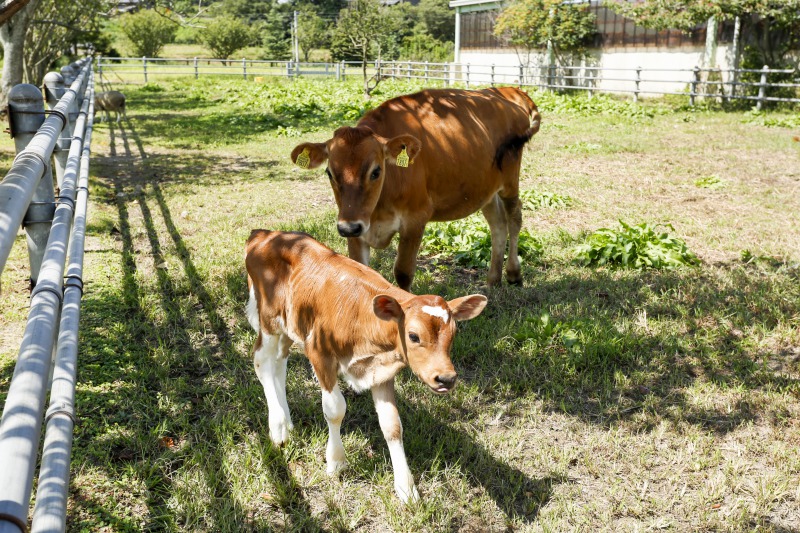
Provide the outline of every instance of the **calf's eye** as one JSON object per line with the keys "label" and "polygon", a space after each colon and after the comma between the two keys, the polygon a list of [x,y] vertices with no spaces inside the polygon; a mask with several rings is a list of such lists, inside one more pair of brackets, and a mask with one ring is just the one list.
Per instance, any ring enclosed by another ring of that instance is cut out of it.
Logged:
{"label": "calf's eye", "polygon": [[370,180],[376,180],[379,178],[381,171],[380,167],[376,167],[372,172],[370,176]]}
{"label": "calf's eye", "polygon": [[415,333],[411,332],[413,333],[409,333],[409,338],[412,342],[417,343],[421,342],[419,336]]}

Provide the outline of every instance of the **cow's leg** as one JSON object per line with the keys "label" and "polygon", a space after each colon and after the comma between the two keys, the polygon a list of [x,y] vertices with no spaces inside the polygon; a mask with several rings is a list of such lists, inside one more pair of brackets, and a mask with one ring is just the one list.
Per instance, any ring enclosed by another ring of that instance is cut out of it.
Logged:
{"label": "cow's leg", "polygon": [[368,267],[370,258],[370,247],[361,237],[350,237],[347,239],[348,245],[348,256],[352,259]]}
{"label": "cow's leg", "polygon": [[508,236],[508,225],[505,212],[501,206],[499,196],[495,195],[490,202],[482,208],[482,212],[488,223],[490,228],[492,249],[491,254],[490,266],[487,281],[490,286],[500,283],[502,276],[502,271],[503,263]]}
{"label": "cow's leg", "polygon": [[261,331],[254,347],[254,366],[258,377],[263,386],[268,406],[268,414],[271,440],[277,445],[282,445],[288,440],[289,434],[293,427],[286,397],[286,381],[288,353],[292,342],[285,334],[272,334]]}
{"label": "cow's leg", "polygon": [[403,445],[402,434],[402,425],[396,405],[394,386],[394,380],[375,386],[371,389],[382,432],[388,445],[394,473],[394,485],[396,493],[403,503],[419,501],[419,494],[415,486],[414,480],[408,465]]}
{"label": "cow's leg", "polygon": [[501,198],[507,221],[509,238],[508,245],[508,258],[506,264],[506,278],[509,284],[522,285],[521,268],[518,253],[519,234],[521,230],[522,222],[521,203],[518,196],[507,198],[501,197]]}
{"label": "cow's leg", "polygon": [[420,247],[425,226],[424,223],[418,228],[407,228],[400,232],[397,254],[394,266],[394,273],[395,279],[399,287],[404,290],[409,291],[414,277],[418,252]]}
{"label": "cow's leg", "polygon": [[330,391],[326,391],[324,386],[322,390],[322,402],[323,410],[329,429],[329,437],[326,450],[327,474],[334,475],[346,466],[346,462],[345,451],[342,442],[340,432],[341,424],[346,412],[346,402],[337,382]]}

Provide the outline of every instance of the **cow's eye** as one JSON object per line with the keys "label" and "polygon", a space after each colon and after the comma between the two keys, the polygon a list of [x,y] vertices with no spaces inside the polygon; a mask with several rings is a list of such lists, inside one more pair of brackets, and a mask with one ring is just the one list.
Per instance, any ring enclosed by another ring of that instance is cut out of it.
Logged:
{"label": "cow's eye", "polygon": [[409,338],[412,342],[417,343],[421,342],[419,336],[415,333],[411,332],[410,334],[409,332]]}
{"label": "cow's eye", "polygon": [[370,180],[377,180],[379,177],[381,172],[381,168],[380,167],[376,167],[372,172],[370,176]]}

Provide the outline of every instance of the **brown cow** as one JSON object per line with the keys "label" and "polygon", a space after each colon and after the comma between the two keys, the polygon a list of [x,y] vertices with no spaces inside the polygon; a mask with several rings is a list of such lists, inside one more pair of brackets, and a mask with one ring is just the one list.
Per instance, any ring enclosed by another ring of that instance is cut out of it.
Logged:
{"label": "brown cow", "polygon": [[388,445],[394,472],[396,493],[404,503],[419,499],[403,448],[401,423],[395,402],[394,377],[406,365],[436,393],[446,394],[456,383],[456,375],[449,354],[458,321],[471,319],[480,314],[488,301],[484,295],[469,295],[449,301],[434,295],[416,296],[393,286],[376,272],[331,250],[305,234],[254,229],[246,245],[246,264],[250,297],[247,306],[248,320],[258,334],[254,349],[254,367],[266,394],[271,440],[279,445],[287,440],[292,423],[286,398],[287,357],[293,341],[303,346],[322,390],[322,407],[329,429],[326,457],[328,474],[333,475],[346,465],[345,454],[340,435],[340,426],[346,410],[345,400],[339,388],[337,375],[341,375],[355,391],[371,390],[382,431]]}
{"label": "brown cow", "polygon": [[327,171],[339,210],[337,227],[340,234],[348,239],[348,256],[368,265],[370,247],[386,248],[395,233],[401,234],[393,273],[399,286],[408,291],[413,279],[417,256],[426,222],[461,219],[481,209],[490,226],[493,245],[487,283],[494,285],[501,281],[504,253],[508,242],[507,280],[511,283],[522,283],[517,249],[521,222],[521,209],[518,197],[522,148],[539,129],[540,117],[535,104],[524,92],[512,87],[477,91],[449,89],[428,90],[391,99],[364,115],[356,126],[338,128],[331,139],[323,143],[301,143],[290,154],[293,161],[304,168],[315,168],[328,161]]}

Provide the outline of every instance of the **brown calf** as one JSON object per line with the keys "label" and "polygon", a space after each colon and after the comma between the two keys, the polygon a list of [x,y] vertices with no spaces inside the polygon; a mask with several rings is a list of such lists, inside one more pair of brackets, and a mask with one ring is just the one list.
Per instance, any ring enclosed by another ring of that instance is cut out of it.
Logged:
{"label": "brown calf", "polygon": [[455,384],[456,376],[449,354],[458,321],[471,319],[480,314],[488,301],[484,295],[471,295],[448,301],[435,295],[416,296],[393,286],[376,272],[331,250],[305,234],[254,229],[246,245],[246,264],[250,297],[247,306],[248,320],[258,334],[254,349],[254,366],[267,398],[271,441],[279,445],[286,441],[293,426],[286,398],[287,357],[293,341],[302,344],[321,387],[323,411],[330,430],[326,454],[328,474],[333,475],[347,464],[339,430],[347,406],[338,384],[338,374],[356,391],[371,390],[382,431],[388,445],[394,472],[396,493],[403,502],[417,500],[419,496],[407,463],[402,441],[402,426],[395,403],[394,376],[406,365],[436,393],[447,394]]}
{"label": "brown calf", "polygon": [[492,286],[500,281],[506,244],[510,246],[506,271],[509,283],[522,283],[517,249],[521,222],[521,209],[518,197],[521,149],[539,129],[540,117],[535,104],[526,93],[512,87],[476,91],[449,89],[428,90],[391,99],[366,114],[355,127],[339,127],[328,141],[321,143],[302,143],[292,150],[291,159],[303,168],[316,168],[327,161],[327,172],[339,210],[337,227],[340,234],[348,239],[348,256],[368,265],[370,247],[386,248],[396,232],[400,235],[394,273],[399,287],[408,290],[413,279],[417,256],[425,226],[430,221],[445,221],[463,218],[481,209],[489,224],[493,242],[488,282]]}

